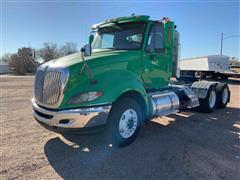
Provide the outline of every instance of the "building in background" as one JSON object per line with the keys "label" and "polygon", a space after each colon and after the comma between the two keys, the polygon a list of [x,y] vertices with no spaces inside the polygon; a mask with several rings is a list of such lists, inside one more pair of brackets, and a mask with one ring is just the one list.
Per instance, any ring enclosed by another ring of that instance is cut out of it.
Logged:
{"label": "building in background", "polygon": [[10,69],[8,64],[4,61],[0,60],[0,74],[6,74],[10,73]]}

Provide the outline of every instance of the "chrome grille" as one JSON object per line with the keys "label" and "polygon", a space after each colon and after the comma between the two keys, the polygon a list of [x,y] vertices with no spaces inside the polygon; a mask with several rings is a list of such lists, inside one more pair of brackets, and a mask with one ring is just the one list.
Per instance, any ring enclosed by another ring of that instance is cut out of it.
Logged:
{"label": "chrome grille", "polygon": [[63,93],[64,87],[67,81],[68,76],[68,72],[64,69],[55,69],[49,68],[45,70],[39,70],[36,72],[35,83],[35,98],[38,103],[47,107],[54,108],[58,107],[63,97]]}
{"label": "chrome grille", "polygon": [[42,101],[42,93],[43,83],[44,71],[40,70],[38,70],[35,75],[35,92],[34,90],[35,99],[40,102]]}

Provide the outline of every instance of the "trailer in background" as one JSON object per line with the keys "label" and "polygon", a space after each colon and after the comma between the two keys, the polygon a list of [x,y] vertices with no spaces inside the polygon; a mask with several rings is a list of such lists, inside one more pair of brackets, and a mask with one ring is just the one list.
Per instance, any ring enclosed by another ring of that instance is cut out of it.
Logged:
{"label": "trailer in background", "polygon": [[183,77],[190,76],[194,77],[199,76],[201,79],[204,78],[218,79],[225,80],[229,78],[227,77],[240,77],[240,73],[235,72],[230,69],[230,64],[229,62],[230,58],[229,56],[221,55],[208,55],[210,56],[197,57],[195,58],[183,59],[179,61],[180,65],[180,76]]}

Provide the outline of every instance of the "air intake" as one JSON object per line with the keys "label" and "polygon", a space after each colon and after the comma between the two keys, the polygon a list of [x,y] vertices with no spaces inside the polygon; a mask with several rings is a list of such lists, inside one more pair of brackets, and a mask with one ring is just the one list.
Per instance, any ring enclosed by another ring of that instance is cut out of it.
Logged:
{"label": "air intake", "polygon": [[68,71],[65,69],[56,69],[49,68],[45,69],[41,69],[36,72],[35,81],[35,98],[37,102],[41,105],[51,108],[57,108],[61,102],[61,101],[63,97],[63,91],[67,81],[68,77]]}

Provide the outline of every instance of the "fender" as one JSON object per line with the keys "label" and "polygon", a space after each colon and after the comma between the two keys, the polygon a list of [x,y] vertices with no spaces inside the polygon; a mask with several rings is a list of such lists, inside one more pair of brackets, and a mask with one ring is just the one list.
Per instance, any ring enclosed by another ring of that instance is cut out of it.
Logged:
{"label": "fender", "polygon": [[206,98],[208,91],[210,87],[215,86],[219,83],[216,82],[204,81],[198,81],[194,82],[191,86],[191,88],[194,93],[198,98],[202,98],[202,99]]}

